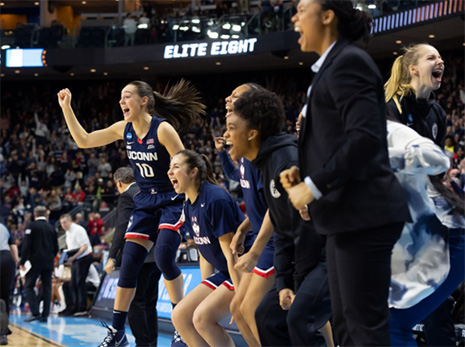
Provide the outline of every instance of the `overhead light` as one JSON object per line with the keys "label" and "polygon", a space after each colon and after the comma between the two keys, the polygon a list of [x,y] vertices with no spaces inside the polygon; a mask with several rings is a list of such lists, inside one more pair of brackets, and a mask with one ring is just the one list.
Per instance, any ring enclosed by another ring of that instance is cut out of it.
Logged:
{"label": "overhead light", "polygon": [[208,29],[207,34],[209,37],[209,38],[213,39],[217,39],[219,36],[220,35],[216,32],[214,32],[209,30]]}
{"label": "overhead light", "polygon": [[241,22],[241,26],[245,26],[246,23],[245,22]]}
{"label": "overhead light", "polygon": [[192,26],[192,31],[198,33],[202,32],[201,31],[201,29],[195,26],[193,28]]}
{"label": "overhead light", "polygon": [[103,75],[106,76],[108,75],[108,72],[103,72]]}
{"label": "overhead light", "polygon": [[227,23],[223,24],[222,28],[226,30],[230,30],[231,28],[231,24],[230,23]]}
{"label": "overhead light", "polygon": [[2,45],[1,48],[3,50],[9,49],[10,47],[10,45]]}
{"label": "overhead light", "polygon": [[143,67],[144,70],[148,70],[151,69],[147,66]]}
{"label": "overhead light", "polygon": [[20,72],[20,70],[15,70],[14,72],[15,74],[19,74]]}
{"label": "overhead light", "polygon": [[40,75],[38,73],[34,73],[34,77],[38,77]]}
{"label": "overhead light", "polygon": [[197,19],[192,19],[192,23],[197,24],[201,23],[200,22],[200,19],[196,18]]}
{"label": "overhead light", "polygon": [[71,78],[72,77],[75,75],[72,71],[70,74]]}
{"label": "overhead light", "polygon": [[284,60],[288,60],[289,58],[289,56],[284,56],[283,58]]}
{"label": "overhead light", "polygon": [[179,29],[179,25],[175,24],[176,25],[173,25],[172,29],[174,30],[178,30]]}
{"label": "overhead light", "polygon": [[238,35],[232,35],[231,38],[235,39],[239,39],[241,37]]}
{"label": "overhead light", "polygon": [[148,29],[148,24],[146,23],[140,23],[142,24],[138,24],[137,28],[140,29]]}
{"label": "overhead light", "polygon": [[221,39],[226,40],[230,38],[230,35],[224,34],[220,36]]}
{"label": "overhead light", "polygon": [[394,50],[393,55],[398,55],[398,53],[399,52],[395,51]]}
{"label": "overhead light", "polygon": [[38,2],[34,2],[34,5],[37,6],[41,3]]}
{"label": "overhead light", "polygon": [[179,30],[184,31],[190,30],[189,29],[189,27],[187,26],[183,26],[179,27]]}
{"label": "overhead light", "polygon": [[433,34],[428,35],[429,38],[435,38],[435,35]]}
{"label": "overhead light", "polygon": [[304,63],[302,62],[298,62],[300,63],[298,64],[302,66]]}
{"label": "overhead light", "polygon": [[91,69],[90,70],[91,73],[95,73],[96,71],[97,70],[93,68]]}
{"label": "overhead light", "polygon": [[0,2],[0,6],[4,6],[6,4],[4,2]]}
{"label": "overhead light", "polygon": [[2,73],[1,72],[0,77],[4,77],[5,75],[6,74]]}
{"label": "overhead light", "polygon": [[221,62],[217,62],[215,63],[217,66],[221,65]]}
{"label": "overhead light", "polygon": [[375,4],[370,4],[369,6],[368,4],[368,9],[376,9],[377,8]]}
{"label": "overhead light", "polygon": [[232,30],[238,32],[242,31],[241,30],[241,26],[236,24],[235,23],[232,27]]}
{"label": "overhead light", "polygon": [[402,41],[400,40],[396,40],[395,43],[398,44],[402,44]]}
{"label": "overhead light", "polygon": [[87,2],[86,1],[82,1],[82,3],[84,6]]}

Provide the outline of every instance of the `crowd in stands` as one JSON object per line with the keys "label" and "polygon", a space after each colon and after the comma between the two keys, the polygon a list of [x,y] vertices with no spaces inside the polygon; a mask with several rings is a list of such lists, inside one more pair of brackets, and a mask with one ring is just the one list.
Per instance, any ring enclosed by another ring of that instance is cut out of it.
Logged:
{"label": "crowd in stands", "polygon": [[[31,211],[39,204],[45,205],[50,211],[50,223],[55,224],[63,213],[67,213],[80,206],[77,223],[87,228],[93,246],[98,245],[102,236],[109,230],[101,218],[114,209],[117,194],[112,175],[117,168],[129,165],[123,141],[96,149],[79,149],[70,135],[56,101],[56,91],[63,86],[41,82],[24,87],[24,83],[10,83],[4,86],[1,97],[0,144],[0,222],[6,225],[19,244],[23,238],[25,226],[31,221]],[[451,159],[450,178],[456,180],[463,189],[465,185],[465,106],[465,90],[463,76],[463,57],[455,58],[454,54],[446,63],[446,71],[442,87],[436,94],[437,101],[447,112],[447,137],[445,149]],[[194,84],[201,90],[208,108],[207,117],[198,120],[195,128],[182,137],[185,147],[207,155],[213,164],[218,180],[240,200],[240,188],[237,183],[226,180],[214,144],[213,137],[222,135],[225,130],[225,117],[224,98],[229,95],[228,86],[218,87],[221,83],[216,77],[204,78],[200,80],[193,79]],[[69,86],[73,93],[73,104],[81,124],[90,131],[105,127],[122,117],[118,103],[120,86],[125,82],[108,81],[94,83],[76,82]],[[257,82],[274,91],[281,97],[286,108],[287,120],[286,132],[293,133],[296,119],[305,100],[307,79],[301,85],[297,82],[302,72],[298,70],[294,79],[289,71],[271,76],[268,72],[257,73]]]}

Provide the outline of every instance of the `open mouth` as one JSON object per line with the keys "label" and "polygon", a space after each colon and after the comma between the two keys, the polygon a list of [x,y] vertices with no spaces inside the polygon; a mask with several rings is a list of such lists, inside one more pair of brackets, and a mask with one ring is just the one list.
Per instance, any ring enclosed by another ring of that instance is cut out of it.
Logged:
{"label": "open mouth", "polygon": [[233,147],[233,145],[231,141],[226,141],[224,147],[226,151],[230,152]]}
{"label": "open mouth", "polygon": [[443,74],[443,69],[435,69],[434,71],[433,69],[432,75],[434,79],[438,82],[441,82]]}
{"label": "open mouth", "polygon": [[179,183],[177,179],[172,179],[171,182],[173,186],[174,190],[175,189],[179,186]]}
{"label": "open mouth", "polygon": [[127,116],[129,112],[129,110],[130,109],[127,108],[123,109],[123,112],[124,116]]}

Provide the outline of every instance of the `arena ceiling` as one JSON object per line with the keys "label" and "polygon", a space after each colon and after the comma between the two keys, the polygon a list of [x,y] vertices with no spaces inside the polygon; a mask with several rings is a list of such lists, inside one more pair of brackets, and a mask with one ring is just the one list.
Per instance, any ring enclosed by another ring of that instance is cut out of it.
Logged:
{"label": "arena ceiling", "polygon": [[[81,78],[86,79],[99,78],[114,78],[123,79],[151,75],[169,76],[192,75],[206,73],[219,73],[237,71],[266,70],[293,68],[312,65],[317,55],[301,53],[296,43],[288,50],[249,54],[241,56],[234,56],[210,58],[160,61],[153,63],[148,62],[140,63],[116,64],[103,66],[98,64],[54,67],[12,69],[2,68],[2,79],[10,80],[38,78],[47,79]],[[456,16],[443,19],[433,23],[425,24],[376,36],[371,41],[368,47],[368,51],[376,60],[389,59],[399,53],[401,46],[413,43],[427,42],[435,46],[440,51],[459,49],[465,47],[464,28],[464,22],[462,16]],[[136,49],[144,46],[136,46],[118,49]],[[297,42],[297,34],[290,34],[293,39]],[[95,68],[95,72],[90,71]]]}

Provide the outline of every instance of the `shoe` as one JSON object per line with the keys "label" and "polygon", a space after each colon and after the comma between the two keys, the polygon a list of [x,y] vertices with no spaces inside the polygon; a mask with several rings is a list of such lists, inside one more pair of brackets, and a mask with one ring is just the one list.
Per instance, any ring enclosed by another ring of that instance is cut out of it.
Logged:
{"label": "shoe", "polygon": [[79,311],[74,313],[73,316],[75,317],[88,315],[88,312],[84,310],[85,311]]}
{"label": "shoe", "polygon": [[48,321],[48,317],[41,317],[39,320],[39,322],[47,322]]}
{"label": "shoe", "polygon": [[59,312],[58,313],[59,316],[73,316],[76,311],[75,309],[69,309],[67,308]]}
{"label": "shoe", "polygon": [[108,329],[107,335],[103,341],[99,346],[100,347],[125,347],[129,346],[129,343],[126,336],[124,328],[123,330],[117,330],[111,326],[109,326],[104,322],[102,322],[102,325]]}
{"label": "shoe", "polygon": [[41,318],[40,316],[31,316],[27,318],[23,321],[26,322],[30,322],[38,320],[42,319]]}
{"label": "shoe", "polygon": [[8,340],[6,335],[1,335],[0,338],[0,345],[8,345]]}
{"label": "shoe", "polygon": [[171,347],[187,347],[187,344],[185,343],[177,330],[174,330],[174,333],[173,338],[171,343]]}
{"label": "shoe", "polygon": [[6,310],[6,304],[4,300],[2,299],[0,299],[0,333],[4,335],[7,330],[8,332],[9,316],[9,315]]}

